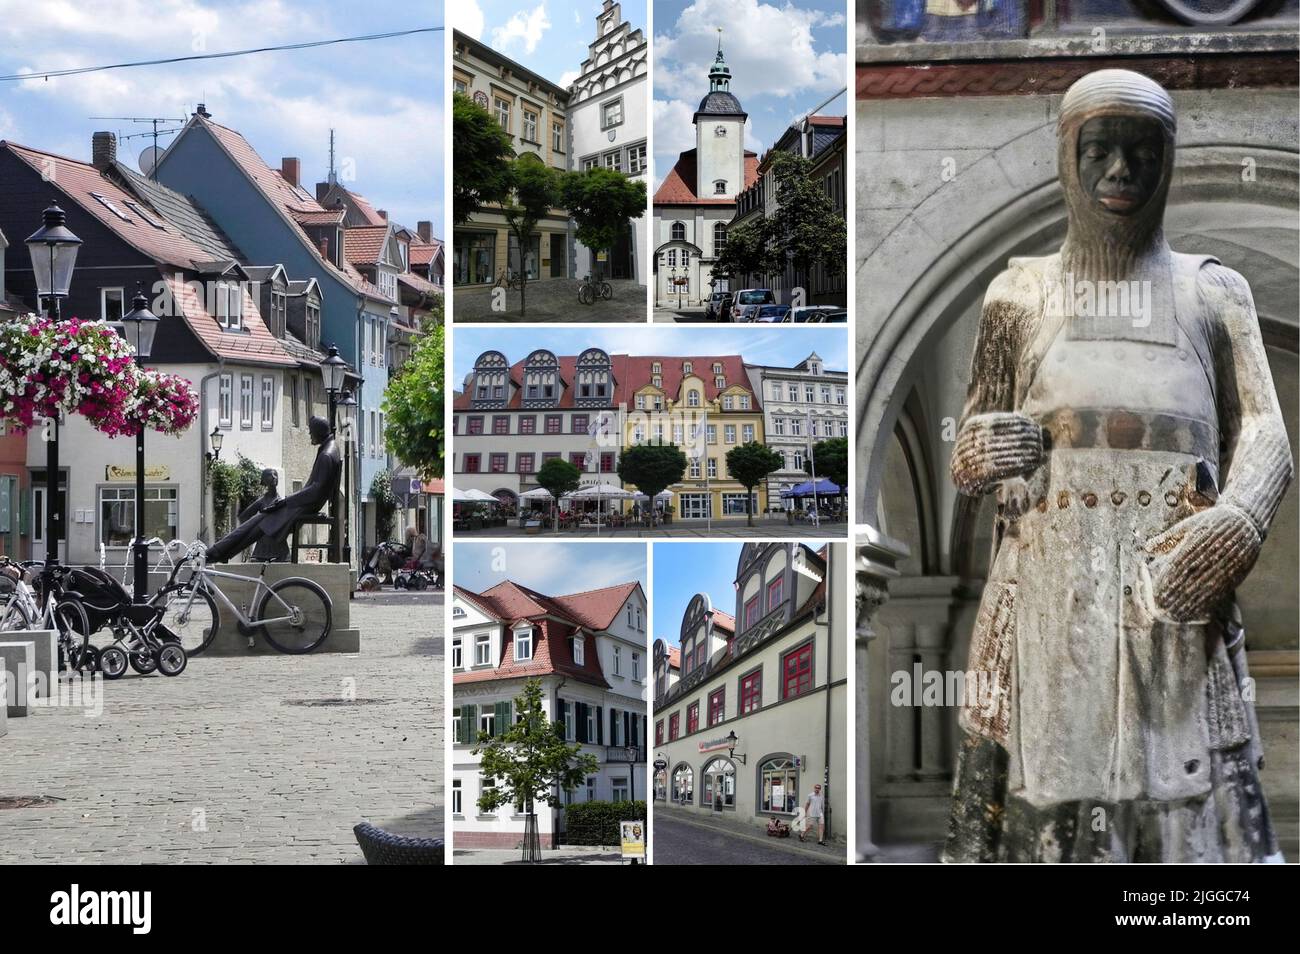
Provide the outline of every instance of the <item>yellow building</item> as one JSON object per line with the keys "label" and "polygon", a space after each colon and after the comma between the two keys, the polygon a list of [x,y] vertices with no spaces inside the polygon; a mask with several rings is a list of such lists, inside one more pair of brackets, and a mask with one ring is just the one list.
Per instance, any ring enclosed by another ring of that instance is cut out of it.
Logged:
{"label": "yellow building", "polygon": [[[699,519],[743,516],[747,513],[746,489],[729,474],[726,453],[749,442],[764,442],[763,413],[739,355],[707,357],[660,356],[628,357],[623,390],[632,399],[624,417],[624,447],[645,443],[671,442],[683,448],[688,458],[688,469],[683,481],[669,488],[674,519]],[[765,485],[761,484],[752,493],[753,513],[762,514],[767,506]]]}
{"label": "yellow building", "polygon": [[[453,92],[466,96],[493,115],[510,136],[516,156],[531,153],[555,169],[567,169],[571,136],[567,114],[569,94],[565,88],[536,74],[471,37],[455,31],[452,70]],[[501,274],[518,272],[521,260],[515,239],[502,213],[490,207],[472,215],[466,223],[455,227],[453,237],[453,283],[458,286],[491,285]],[[521,258],[529,281],[570,277],[573,243],[567,211],[555,208],[539,222]]]}

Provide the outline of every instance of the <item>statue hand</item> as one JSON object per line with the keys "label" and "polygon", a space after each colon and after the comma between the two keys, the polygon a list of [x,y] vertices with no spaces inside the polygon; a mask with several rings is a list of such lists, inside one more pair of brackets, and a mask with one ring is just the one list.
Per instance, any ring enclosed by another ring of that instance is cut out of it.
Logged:
{"label": "statue hand", "polygon": [[1031,474],[1045,459],[1043,429],[1037,422],[1018,412],[994,412],[972,416],[966,421],[958,435],[950,464],[953,481],[961,492],[970,496],[978,496],[1002,481]]}
{"label": "statue hand", "polygon": [[1206,621],[1215,606],[1230,594],[1244,579],[1254,565],[1262,544],[1262,537],[1252,520],[1235,505],[1220,503],[1183,519],[1145,543],[1151,577],[1152,597],[1156,607],[1176,622]]}
{"label": "statue hand", "polygon": [[268,513],[277,510],[283,507],[284,503],[284,498],[278,498],[269,502],[262,507],[262,513]]}

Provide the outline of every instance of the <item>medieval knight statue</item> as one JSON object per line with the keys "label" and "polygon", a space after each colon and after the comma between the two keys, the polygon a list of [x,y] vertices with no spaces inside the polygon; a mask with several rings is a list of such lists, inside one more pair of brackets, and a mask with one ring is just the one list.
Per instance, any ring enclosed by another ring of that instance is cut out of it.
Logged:
{"label": "medieval knight statue", "polygon": [[996,550],[972,640],[969,669],[990,674],[996,691],[965,706],[945,857],[949,861],[1276,861],[1281,857],[1259,780],[1260,744],[1246,678],[1243,633],[1233,594],[1253,566],[1292,473],[1291,454],[1247,282],[1212,257],[1171,252],[1161,227],[1174,164],[1175,118],[1172,100],[1161,86],[1134,72],[1102,69],[1076,82],[1063,98],[1058,123],[1058,165],[1068,213],[1068,233],[1058,254],[1013,260],[988,289],[980,321],[968,396],[951,464],[953,480],[964,495],[997,494]]}

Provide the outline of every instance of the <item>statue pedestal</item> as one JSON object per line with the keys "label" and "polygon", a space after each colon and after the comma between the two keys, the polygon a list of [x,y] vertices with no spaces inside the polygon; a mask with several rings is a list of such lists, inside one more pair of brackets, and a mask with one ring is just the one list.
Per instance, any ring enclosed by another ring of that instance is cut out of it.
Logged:
{"label": "statue pedestal", "polygon": [[[332,602],[332,631],[322,645],[312,652],[356,653],[360,651],[360,632],[350,625],[350,567],[344,564],[285,563],[266,565],[263,580],[268,584],[291,577],[305,578],[320,585],[328,594]],[[263,639],[255,636],[253,649],[248,648],[248,638],[239,632],[234,618],[227,608],[219,605],[223,624],[203,656],[281,655]],[[251,612],[253,602],[258,596],[256,585],[252,582],[245,583],[225,578],[218,578],[213,581],[234,604],[242,608],[246,615]],[[213,569],[255,579],[262,574],[263,565],[254,563],[217,564]]]}

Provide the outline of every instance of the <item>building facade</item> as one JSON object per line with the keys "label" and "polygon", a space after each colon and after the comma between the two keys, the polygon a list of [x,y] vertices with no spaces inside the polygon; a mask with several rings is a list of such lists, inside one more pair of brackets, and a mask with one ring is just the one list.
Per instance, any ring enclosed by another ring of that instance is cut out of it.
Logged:
{"label": "building facade", "polygon": [[[622,19],[620,3],[606,0],[596,18],[596,34],[576,80],[570,85],[568,110],[572,141],[571,169],[607,168],[622,173],[635,181],[648,182],[648,42],[643,32]],[[590,250],[579,242],[576,246],[576,276],[603,274],[612,279],[629,279],[644,283],[644,260],[647,248],[648,226],[644,215],[628,222],[623,236],[612,249]]]}
{"label": "building facade", "polygon": [[[494,116],[509,135],[516,155],[532,154],[554,169],[568,170],[573,147],[569,113],[570,91],[533,72],[473,38],[455,30],[453,37],[452,84],[454,93],[466,96]],[[556,208],[540,220],[521,258],[516,239],[499,209],[488,207],[473,214],[466,223],[455,228],[453,236],[453,283],[461,286],[490,285],[501,275],[525,270],[528,281],[574,277],[574,238],[566,210]]]}
{"label": "building facade", "polygon": [[653,196],[655,297],[656,307],[699,305],[713,291],[733,290],[725,278],[712,278],[712,265],[726,241],[727,229],[736,213],[737,197],[754,183],[757,175],[758,156],[744,148],[744,133],[747,116],[736,96],[730,90],[731,73],[720,47],[708,74],[709,88],[692,119],[695,130],[696,147],[682,153]]}
{"label": "building facade", "polygon": [[564,726],[564,738],[596,758],[598,766],[577,789],[560,793],[555,806],[535,805],[542,847],[563,843],[566,805],[594,801],[626,801],[646,798],[647,685],[649,680],[647,605],[641,584],[633,582],[572,595],[550,597],[508,580],[479,593],[454,586],[451,663],[453,688],[452,709],[453,766],[450,781],[453,845],[457,848],[514,848],[523,837],[525,816],[507,807],[485,814],[476,804],[484,786],[494,783],[481,774],[475,745],[513,722],[515,701],[530,678],[541,682],[544,716]]}
{"label": "building facade", "polygon": [[820,356],[814,352],[792,368],[754,365],[745,366],[754,391],[762,397],[765,443],[783,456],[784,465],[767,478],[768,508],[772,510],[794,507],[793,500],[782,501],[781,493],[812,478],[805,466],[813,445],[828,438],[848,438],[850,415],[848,400],[849,383],[847,371],[827,370]]}
{"label": "building facade", "polygon": [[696,594],[681,620],[677,647],[659,638],[654,645],[654,772],[651,783],[658,813],[723,813],[761,829],[772,818],[790,821],[817,782],[826,797],[828,834],[842,838],[847,830],[846,722],[848,699],[843,544],[830,544],[817,551],[798,543],[746,543],[737,564],[734,596],[725,597],[736,615],[715,609],[709,593]]}

